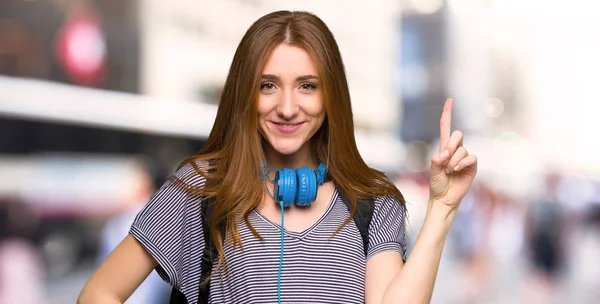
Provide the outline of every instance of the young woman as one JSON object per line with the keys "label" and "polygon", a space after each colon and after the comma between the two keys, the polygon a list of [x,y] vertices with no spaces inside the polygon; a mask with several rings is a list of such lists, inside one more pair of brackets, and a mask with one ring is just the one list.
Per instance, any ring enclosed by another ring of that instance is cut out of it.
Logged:
{"label": "young woman", "polygon": [[[89,279],[80,296],[79,303],[123,303],[153,269],[184,295],[188,302],[241,303],[427,303],[431,297],[445,238],[459,203],[469,188],[476,173],[476,158],[464,150],[462,133],[450,129],[452,99],[446,101],[440,123],[441,149],[432,157],[430,189],[427,216],[410,257],[406,260],[405,203],[402,195],[385,174],[367,167],[356,147],[350,97],[340,52],[332,34],[321,20],[310,13],[279,11],[260,18],[249,29],[238,46],[224,88],[214,127],[203,149],[186,161],[150,200],[134,221],[130,233]],[[366,234],[353,219],[358,210],[372,210]],[[207,259],[205,248],[215,248],[216,255]],[[206,278],[206,260],[213,261]]]}

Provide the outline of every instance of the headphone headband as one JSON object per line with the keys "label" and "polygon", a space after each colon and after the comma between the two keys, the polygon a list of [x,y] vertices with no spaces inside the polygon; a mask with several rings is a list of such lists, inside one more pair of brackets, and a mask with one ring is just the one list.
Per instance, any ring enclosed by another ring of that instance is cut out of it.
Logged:
{"label": "headphone headband", "polygon": [[327,169],[326,165],[322,162],[320,162],[318,166],[315,170],[316,170],[317,177],[317,181],[318,185],[322,185],[325,181],[327,173]]}
{"label": "headphone headband", "polygon": [[[263,161],[263,168],[261,178],[264,182],[265,179],[274,184],[274,193],[271,193],[268,187],[269,194],[278,202],[283,202],[284,207],[294,204],[301,206],[309,206],[316,198],[317,190],[318,186],[322,185],[325,181],[327,173],[327,168],[325,164],[320,161],[318,167],[313,169],[306,167],[302,167],[295,169],[287,168],[283,168],[279,170],[273,169],[267,170],[267,165]],[[276,172],[275,178],[271,179],[269,175],[272,171]]]}

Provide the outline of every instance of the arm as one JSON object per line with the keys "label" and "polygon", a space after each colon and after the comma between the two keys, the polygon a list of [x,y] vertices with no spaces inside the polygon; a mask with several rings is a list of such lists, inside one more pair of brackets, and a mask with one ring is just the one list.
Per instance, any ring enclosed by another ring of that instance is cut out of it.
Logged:
{"label": "arm", "polygon": [[[172,286],[187,290],[193,294],[196,278],[180,271],[184,262],[187,267],[197,267],[200,262],[195,259],[195,248],[186,247],[189,241],[200,248],[204,248],[200,202],[197,198],[190,195],[186,188],[178,184],[175,180],[183,181],[188,187],[203,187],[204,179],[201,175],[195,174],[195,169],[190,163],[180,168],[159,189],[137,215],[133,222],[128,235],[111,253],[91,277],[82,290],[78,302],[82,304],[93,303],[122,303],[129,298],[136,289],[142,284],[151,272],[156,269],[161,278]],[[198,265],[188,265],[197,261]]]}
{"label": "arm", "polygon": [[443,248],[455,211],[450,209],[439,203],[433,203],[429,214],[418,236],[410,258],[402,268],[402,271],[391,281],[386,290],[381,303],[429,303],[431,300]]}
{"label": "arm", "polygon": [[417,238],[415,245],[407,262],[403,263],[401,253],[393,251],[384,251],[373,256],[367,263],[366,286],[366,304],[379,303],[430,303],[445,240],[455,213],[441,204],[433,203],[430,211]]}
{"label": "arm", "polygon": [[117,303],[124,303],[153,270],[157,265],[156,261],[143,247],[137,240],[130,235],[128,235],[105,260],[93,274],[85,285],[79,296],[77,304],[89,304],[100,303],[104,304]]}
{"label": "arm", "polygon": [[463,134],[457,130],[451,134],[450,124],[453,99],[448,99],[445,104],[440,123],[440,147],[439,152],[433,155],[430,170],[430,198],[425,221],[418,236],[410,258],[405,264],[398,267],[400,263],[397,256],[389,255],[376,257],[379,261],[371,263],[372,269],[367,269],[367,274],[371,276],[370,280],[376,280],[371,277],[384,273],[381,283],[387,287],[382,295],[380,291],[367,291],[369,303],[429,303],[431,299],[443,248],[446,238],[460,202],[470,188],[477,170],[477,158],[473,155],[469,155],[467,151],[463,146]]}

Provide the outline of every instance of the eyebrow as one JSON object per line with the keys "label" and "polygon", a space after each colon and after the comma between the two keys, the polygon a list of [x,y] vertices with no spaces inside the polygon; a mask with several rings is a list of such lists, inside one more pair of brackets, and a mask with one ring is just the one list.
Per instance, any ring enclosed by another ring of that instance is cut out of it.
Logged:
{"label": "eyebrow", "polygon": [[[297,82],[311,80],[311,79],[318,80],[318,77],[314,75],[302,75],[304,76],[299,76],[296,80]],[[279,77],[276,75],[269,74],[265,74],[260,77],[264,80],[268,80],[275,81],[279,80]]]}

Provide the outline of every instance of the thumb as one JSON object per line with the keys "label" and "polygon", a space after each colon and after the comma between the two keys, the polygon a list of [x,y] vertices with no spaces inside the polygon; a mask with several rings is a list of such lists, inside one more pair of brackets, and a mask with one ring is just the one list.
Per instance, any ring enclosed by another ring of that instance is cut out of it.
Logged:
{"label": "thumb", "polygon": [[447,150],[443,150],[443,151],[435,153],[436,154],[432,155],[431,161],[430,174],[432,175],[436,175],[444,172],[447,161],[449,157],[449,151]]}

